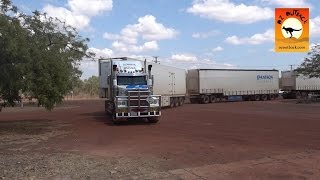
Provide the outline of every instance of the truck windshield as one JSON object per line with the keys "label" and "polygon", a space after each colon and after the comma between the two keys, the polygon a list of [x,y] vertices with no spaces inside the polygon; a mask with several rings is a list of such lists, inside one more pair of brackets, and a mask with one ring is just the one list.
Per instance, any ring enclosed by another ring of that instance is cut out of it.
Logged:
{"label": "truck windshield", "polygon": [[119,76],[118,75],[117,80],[118,85],[147,85],[147,82],[145,76]]}

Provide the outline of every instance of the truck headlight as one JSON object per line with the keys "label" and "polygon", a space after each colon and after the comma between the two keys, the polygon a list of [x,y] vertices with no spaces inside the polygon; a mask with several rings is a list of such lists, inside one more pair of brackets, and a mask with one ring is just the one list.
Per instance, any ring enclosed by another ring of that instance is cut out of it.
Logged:
{"label": "truck headlight", "polygon": [[151,97],[153,98],[149,98],[148,101],[151,106],[159,106],[159,98],[155,97]]}
{"label": "truck headlight", "polygon": [[118,104],[116,105],[121,106],[127,106],[127,101],[125,100],[118,100]]}

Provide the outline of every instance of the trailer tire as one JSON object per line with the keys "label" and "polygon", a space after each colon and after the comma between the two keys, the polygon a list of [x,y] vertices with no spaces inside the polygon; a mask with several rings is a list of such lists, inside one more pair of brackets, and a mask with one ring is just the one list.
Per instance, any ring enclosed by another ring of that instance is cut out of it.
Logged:
{"label": "trailer tire", "polygon": [[297,99],[301,99],[301,97],[302,97],[300,92],[299,91],[295,93],[295,98]]}
{"label": "trailer tire", "polygon": [[217,100],[216,96],[212,95],[210,97],[210,103],[216,103],[217,101]]}
{"label": "trailer tire", "polygon": [[268,100],[268,96],[265,94],[264,93],[261,97],[262,102],[263,101],[267,101]]}
{"label": "trailer tire", "polygon": [[184,99],[185,98],[181,97],[179,99],[179,106],[182,106],[184,103]]}
{"label": "trailer tire", "polygon": [[174,99],[175,98],[170,98],[170,107],[173,108],[175,104]]}
{"label": "trailer tire", "polygon": [[210,101],[210,99],[208,95],[204,95],[202,98],[202,103],[204,104],[208,104]]}
{"label": "trailer tire", "polygon": [[197,99],[193,98],[190,98],[190,103],[193,104],[197,103]]}
{"label": "trailer tire", "polygon": [[275,95],[274,94],[270,94],[270,96],[269,94],[270,100],[274,100],[275,99]]}
{"label": "trailer tire", "polygon": [[259,95],[255,95],[254,98],[255,101],[259,101],[260,100],[260,96]]}

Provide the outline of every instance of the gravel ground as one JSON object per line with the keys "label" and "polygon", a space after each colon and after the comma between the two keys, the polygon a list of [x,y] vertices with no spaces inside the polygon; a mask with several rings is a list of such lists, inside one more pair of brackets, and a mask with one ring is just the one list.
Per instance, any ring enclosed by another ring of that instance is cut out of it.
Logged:
{"label": "gravel ground", "polygon": [[0,122],[0,179],[88,179],[148,179],[175,178],[172,174],[161,172],[160,161],[156,159],[149,158],[149,159],[138,157],[134,158],[116,157],[106,157],[85,155],[75,152],[65,152],[50,149],[46,146],[48,142],[54,138],[57,142],[72,132],[69,124],[61,122],[42,119],[44,120],[1,121]]}
{"label": "gravel ground", "polygon": [[160,167],[157,166],[156,160],[149,160],[138,158],[131,159],[127,158],[101,158],[94,156],[89,156],[73,153],[49,153],[51,154],[36,153],[18,154],[0,153],[1,162],[0,163],[0,177],[3,179],[139,179],[143,178],[143,179],[174,178],[173,174],[159,172]]}

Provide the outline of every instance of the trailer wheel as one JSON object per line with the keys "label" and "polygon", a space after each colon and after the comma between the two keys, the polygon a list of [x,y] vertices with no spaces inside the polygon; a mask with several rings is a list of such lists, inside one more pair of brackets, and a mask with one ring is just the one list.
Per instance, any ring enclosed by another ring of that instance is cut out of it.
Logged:
{"label": "trailer wheel", "polygon": [[301,94],[302,98],[307,98],[308,95],[307,92],[302,92]]}
{"label": "trailer wheel", "polygon": [[254,98],[255,101],[259,101],[260,100],[260,96],[259,95],[255,95]]}
{"label": "trailer wheel", "polygon": [[210,103],[216,103],[217,101],[217,100],[216,96],[212,95],[210,97]]}
{"label": "trailer wheel", "polygon": [[193,98],[190,98],[190,103],[193,104],[197,103],[197,100]]}
{"label": "trailer wheel", "polygon": [[295,95],[296,99],[301,99],[301,93],[300,92],[296,92]]}
{"label": "trailer wheel", "polygon": [[268,100],[268,96],[265,94],[264,93],[261,97],[262,102],[263,101],[267,101]]}
{"label": "trailer wheel", "polygon": [[173,108],[175,104],[174,102],[174,98],[170,98],[170,107]]}
{"label": "trailer wheel", "polygon": [[202,102],[203,104],[207,104],[211,101],[210,100],[209,96],[205,95],[202,97]]}
{"label": "trailer wheel", "polygon": [[179,99],[179,106],[182,106],[184,103],[184,99],[185,98],[181,97]]}
{"label": "trailer wheel", "polygon": [[177,107],[179,106],[179,98],[175,97],[174,100],[174,106]]}
{"label": "trailer wheel", "polygon": [[158,116],[154,117],[149,117],[148,120],[149,123],[155,123],[159,122],[160,118],[161,117]]}
{"label": "trailer wheel", "polygon": [[275,95],[274,94],[270,94],[269,98],[270,96],[270,100],[274,100],[275,99]]}

